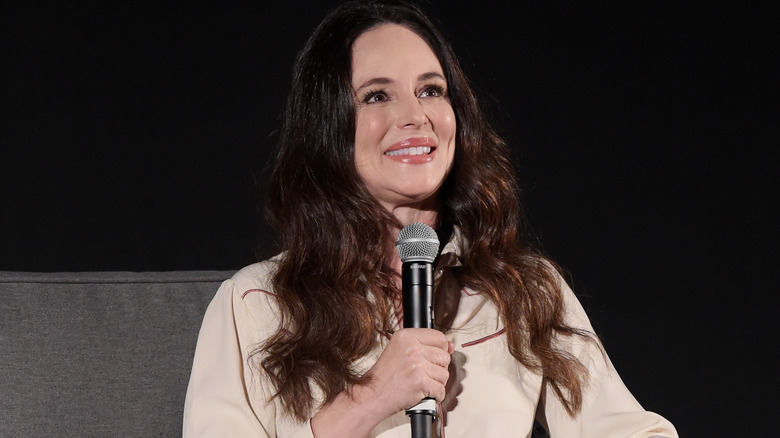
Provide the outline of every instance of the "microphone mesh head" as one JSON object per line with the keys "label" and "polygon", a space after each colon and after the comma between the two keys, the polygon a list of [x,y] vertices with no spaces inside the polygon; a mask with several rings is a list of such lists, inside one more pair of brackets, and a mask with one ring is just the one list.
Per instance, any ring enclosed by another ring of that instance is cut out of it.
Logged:
{"label": "microphone mesh head", "polygon": [[438,237],[433,229],[428,225],[421,223],[413,223],[404,227],[399,233],[396,244],[396,248],[402,262],[421,261],[433,262],[438,253],[439,245]]}

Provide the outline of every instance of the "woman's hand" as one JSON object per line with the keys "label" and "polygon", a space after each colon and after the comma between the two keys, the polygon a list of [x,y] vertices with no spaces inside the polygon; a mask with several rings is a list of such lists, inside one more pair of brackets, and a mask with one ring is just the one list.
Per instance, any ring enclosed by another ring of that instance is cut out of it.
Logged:
{"label": "woman's hand", "polygon": [[449,376],[448,368],[454,347],[440,331],[423,328],[407,328],[395,333],[375,364],[367,373],[370,379],[365,388],[375,402],[375,407],[387,417],[395,413],[418,404],[424,397],[431,397],[440,402],[445,398],[445,386]]}
{"label": "woman's hand", "polygon": [[445,386],[449,376],[448,368],[454,347],[440,331],[424,328],[401,329],[395,333],[375,364],[367,373],[368,382],[362,385],[357,385],[342,393],[330,404],[322,408],[312,420],[311,427],[317,438],[348,436],[359,437],[365,436],[380,422],[398,412],[414,406],[426,397],[431,397],[440,402],[445,398]]}

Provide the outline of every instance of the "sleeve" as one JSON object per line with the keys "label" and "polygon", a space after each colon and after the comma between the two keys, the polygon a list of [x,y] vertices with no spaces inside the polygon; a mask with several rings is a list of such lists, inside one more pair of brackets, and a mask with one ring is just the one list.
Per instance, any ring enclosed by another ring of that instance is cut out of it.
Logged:
{"label": "sleeve", "polygon": [[275,437],[283,432],[284,437],[313,438],[309,422],[294,424],[282,420],[283,426],[278,426],[276,406],[269,396],[270,384],[262,371],[248,367],[248,355],[273,329],[276,319],[268,303],[267,293],[252,294],[251,304],[245,299],[251,291],[264,292],[260,290],[245,290],[237,286],[235,279],[224,282],[207,309],[199,334],[184,406],[183,438],[208,437],[241,437],[258,438]]}
{"label": "sleeve", "polygon": [[[546,389],[543,398],[545,402],[544,412],[551,437],[560,436],[590,438],[619,438],[662,437],[677,438],[678,434],[672,424],[660,415],[644,410],[625,386],[608,357],[602,350],[601,345],[575,337],[568,338],[565,347],[587,367],[589,374],[583,395],[583,405],[580,413],[573,418],[569,416],[561,403],[550,389]],[[561,279],[567,323],[572,326],[594,333],[592,327],[581,305],[574,294],[565,282]]]}

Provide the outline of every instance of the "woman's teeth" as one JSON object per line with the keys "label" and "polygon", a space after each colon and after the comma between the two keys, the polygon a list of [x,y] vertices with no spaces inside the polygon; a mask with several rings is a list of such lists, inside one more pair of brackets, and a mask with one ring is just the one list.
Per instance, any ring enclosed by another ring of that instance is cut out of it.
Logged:
{"label": "woman's teeth", "polygon": [[432,149],[431,147],[424,146],[422,147],[413,147],[401,149],[390,151],[385,152],[385,155],[393,156],[408,155],[426,155],[430,153]]}

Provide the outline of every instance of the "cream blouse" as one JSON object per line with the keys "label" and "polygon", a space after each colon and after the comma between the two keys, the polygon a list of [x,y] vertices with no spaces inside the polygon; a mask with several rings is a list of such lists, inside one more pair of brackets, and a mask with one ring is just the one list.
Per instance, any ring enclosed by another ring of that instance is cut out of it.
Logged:
{"label": "cream blouse", "polygon": [[[446,396],[436,429],[445,438],[486,437],[530,437],[535,417],[547,425],[551,437],[609,438],[614,437],[678,437],[673,425],[661,416],[644,410],[624,385],[608,358],[600,352],[597,346],[578,337],[563,338],[559,342],[589,368],[589,381],[584,389],[582,410],[575,418],[570,417],[552,391],[546,389],[541,406],[542,376],[525,368],[511,356],[496,307],[486,297],[475,291],[463,288],[457,315],[446,337],[455,344]],[[268,280],[276,262],[272,259],[245,268],[223,283],[207,310],[200,332],[185,402],[183,437],[313,437],[309,422],[299,422],[284,414],[277,400],[272,399],[273,389],[262,368],[247,366],[250,352],[275,332],[278,326],[277,306]],[[410,434],[409,420],[402,411],[382,421],[369,435],[378,438],[408,438]],[[567,324],[592,332],[592,327],[582,307],[569,287],[561,280],[565,303]],[[362,372],[369,371],[384,347],[383,343],[378,349],[355,365]],[[459,252],[457,246],[451,241],[443,251]]]}

